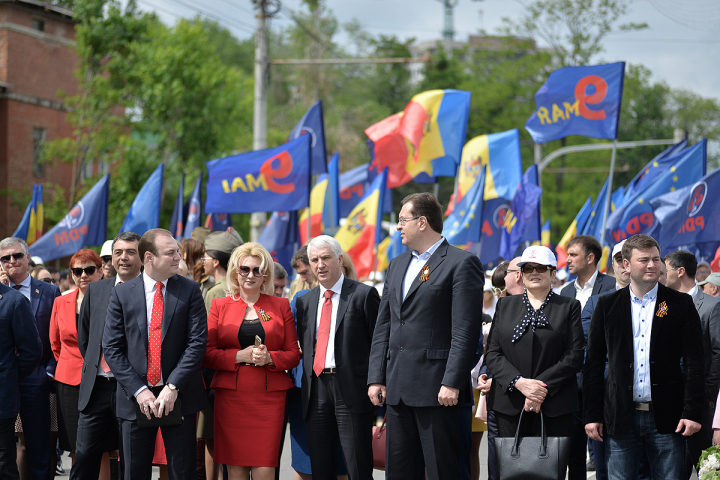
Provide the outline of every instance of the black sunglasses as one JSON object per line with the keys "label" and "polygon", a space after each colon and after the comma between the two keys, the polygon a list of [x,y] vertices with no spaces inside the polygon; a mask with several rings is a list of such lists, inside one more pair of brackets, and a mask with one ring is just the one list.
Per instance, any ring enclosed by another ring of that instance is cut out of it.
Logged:
{"label": "black sunglasses", "polygon": [[84,268],[72,268],[71,270],[73,275],[78,277],[82,276],[83,271],[87,276],[92,276],[96,271],[99,268],[95,266],[89,266]]}
{"label": "black sunglasses", "polygon": [[547,272],[550,267],[545,265],[529,266],[531,265],[523,265],[522,269],[522,273],[527,274],[528,274],[532,273],[534,269],[536,272],[541,274]]}
{"label": "black sunglasses", "polygon": [[10,255],[7,255],[0,257],[0,261],[3,263],[9,263],[11,258],[11,257],[17,261],[25,257],[27,255],[26,254],[22,252],[17,252],[19,253],[14,253]]}
{"label": "black sunglasses", "polygon": [[103,263],[107,263],[111,262],[112,258],[112,256],[110,255],[105,255],[107,256],[102,256],[101,259]]}
{"label": "black sunglasses", "polygon": [[52,284],[56,284],[56,280],[51,277],[46,277],[48,278],[44,278],[40,279],[41,281]]}
{"label": "black sunglasses", "polygon": [[[244,266],[240,266],[238,271],[239,275],[243,277],[247,277],[251,271],[250,267]],[[256,267],[252,269],[253,275],[256,277],[262,277],[266,276],[265,274],[260,272],[260,267]]]}

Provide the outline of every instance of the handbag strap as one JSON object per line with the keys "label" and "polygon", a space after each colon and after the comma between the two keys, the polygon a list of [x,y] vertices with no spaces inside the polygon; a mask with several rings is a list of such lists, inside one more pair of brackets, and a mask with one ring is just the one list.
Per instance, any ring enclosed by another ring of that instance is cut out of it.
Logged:
{"label": "handbag strap", "polygon": [[386,426],[386,421],[387,413],[386,413],[383,419],[383,422],[380,428],[376,431],[375,435],[378,439],[382,437],[383,431],[385,430]]}
{"label": "handbag strap", "polygon": [[[541,444],[540,448],[539,457],[543,458],[547,458],[547,436],[544,425],[544,416],[542,412],[539,412],[540,417],[541,421]],[[520,430],[524,413],[524,409],[520,411],[520,416],[518,424],[515,435],[514,442],[511,452],[512,456],[518,456],[518,447],[520,436]]]}

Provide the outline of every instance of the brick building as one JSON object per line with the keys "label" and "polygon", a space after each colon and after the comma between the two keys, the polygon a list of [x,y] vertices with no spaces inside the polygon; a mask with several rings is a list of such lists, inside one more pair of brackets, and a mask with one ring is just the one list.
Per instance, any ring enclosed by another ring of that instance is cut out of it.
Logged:
{"label": "brick building", "polygon": [[69,95],[76,95],[78,87],[74,74],[78,59],[72,48],[75,36],[74,24],[71,11],[36,0],[17,0],[13,1],[0,1],[0,238],[12,235],[21,220],[26,204],[18,207],[18,198],[25,198],[31,193],[33,183],[45,183],[58,184],[69,190],[72,174],[72,165],[58,163],[42,164],[38,161],[42,142],[72,135],[72,127],[66,120],[66,112],[58,93],[62,91]]}

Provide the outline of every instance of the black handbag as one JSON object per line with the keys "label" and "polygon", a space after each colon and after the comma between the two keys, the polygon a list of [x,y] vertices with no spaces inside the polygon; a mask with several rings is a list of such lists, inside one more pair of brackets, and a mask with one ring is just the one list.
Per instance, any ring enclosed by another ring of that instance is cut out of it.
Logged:
{"label": "black handbag", "polygon": [[570,437],[547,437],[544,426],[544,416],[540,412],[541,424],[541,437],[520,437],[520,428],[524,411],[521,412],[515,437],[494,437],[496,459],[501,480],[565,480],[569,452]]}
{"label": "black handbag", "polygon": [[[174,404],[173,410],[166,416],[163,412],[163,417],[156,417],[151,413],[151,419],[148,419],[144,413],[141,410],[136,398],[134,398],[134,404],[136,416],[137,426],[141,428],[154,428],[166,426],[175,426],[180,425],[184,422],[184,417],[182,414],[182,407],[179,395]],[[157,399],[164,386],[157,386],[155,387],[147,387],[151,390]]]}

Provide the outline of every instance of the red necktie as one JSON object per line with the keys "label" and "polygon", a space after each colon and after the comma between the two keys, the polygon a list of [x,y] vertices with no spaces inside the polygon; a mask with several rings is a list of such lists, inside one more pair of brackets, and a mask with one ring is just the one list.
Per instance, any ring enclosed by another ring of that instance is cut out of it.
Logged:
{"label": "red necktie", "polygon": [[154,386],[161,381],[161,339],[163,312],[164,301],[162,292],[163,286],[162,282],[156,282],[155,286],[156,290],[153,303],[149,333],[147,378],[149,383]]}
{"label": "red necktie", "polygon": [[[101,351],[100,366],[104,373],[106,373],[106,374],[110,372],[110,368],[106,361],[104,357],[104,352]],[[123,283],[124,282],[120,281],[116,284],[119,285]]]}
{"label": "red necktie", "polygon": [[334,293],[330,290],[326,290],[324,295],[325,297],[323,304],[317,338],[315,354],[313,366],[313,370],[318,377],[321,374],[325,366],[326,355],[328,344],[331,324],[332,310],[332,305],[331,298]]}

